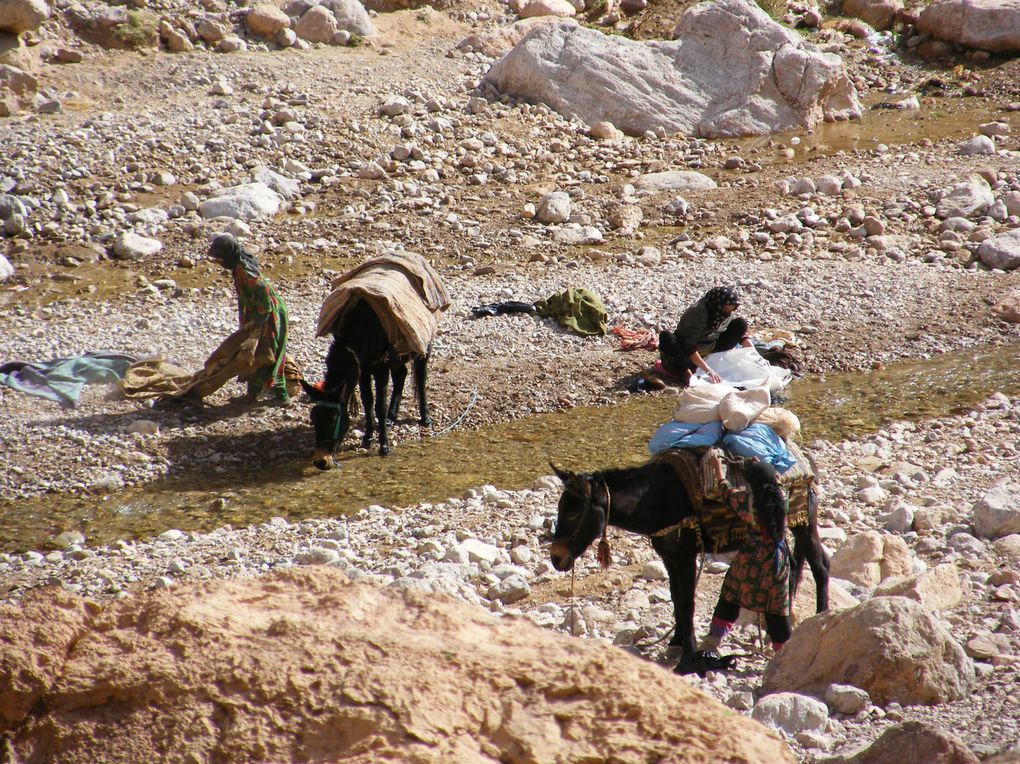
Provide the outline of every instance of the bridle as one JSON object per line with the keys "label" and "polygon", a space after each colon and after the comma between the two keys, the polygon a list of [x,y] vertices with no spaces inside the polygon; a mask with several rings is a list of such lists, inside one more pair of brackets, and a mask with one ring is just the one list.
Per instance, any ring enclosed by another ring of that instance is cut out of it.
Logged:
{"label": "bridle", "polygon": [[340,432],[342,421],[341,411],[344,404],[342,400],[336,402],[322,400],[314,402],[314,406],[321,406],[326,408],[335,409],[337,412],[332,438],[334,442],[331,453],[331,457],[335,457],[339,444]]}
{"label": "bridle", "polygon": [[[609,561],[609,545],[607,536],[611,509],[611,494],[605,479],[600,475],[598,479],[605,494],[605,516],[597,556],[600,564],[604,567],[608,567]],[[572,553],[573,544],[590,511],[595,511],[595,500],[594,491],[588,495],[585,501],[583,510],[573,531],[569,536],[558,541],[567,544]]]}

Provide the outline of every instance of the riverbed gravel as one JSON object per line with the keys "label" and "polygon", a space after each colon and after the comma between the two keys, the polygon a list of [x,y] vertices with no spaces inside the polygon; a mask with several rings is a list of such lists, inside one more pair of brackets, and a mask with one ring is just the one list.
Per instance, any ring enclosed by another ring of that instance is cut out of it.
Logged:
{"label": "riverbed gravel", "polygon": [[[505,20],[504,7],[379,14],[380,40],[358,47],[278,51],[256,45],[236,54],[141,55],[90,48],[78,65],[40,64],[40,79],[63,108],[4,119],[0,193],[16,196],[26,208],[6,214],[0,250],[15,271],[0,287],[0,361],[43,361],[98,349],[165,358],[194,369],[236,324],[236,302],[226,276],[203,257],[211,236],[229,228],[255,253],[291,311],[291,351],[311,381],[320,377],[328,342],[314,337],[317,314],[332,277],[371,255],[404,248],[432,260],[453,298],[434,343],[429,388],[436,433],[449,427],[474,428],[582,405],[609,405],[624,399],[655,355],[646,351],[620,352],[616,337],[580,337],[547,320],[519,314],[473,319],[471,307],[501,300],[538,300],[573,286],[594,290],[606,305],[610,323],[632,329],[670,329],[684,308],[711,285],[735,282],[752,328],[793,331],[806,373],[865,372],[883,364],[1017,342],[1020,326],[991,309],[1020,290],[1020,271],[992,268],[977,255],[982,241],[1020,226],[1015,68],[940,71],[942,97],[914,115],[869,109],[861,139],[845,144],[832,128],[750,142],[712,142],[674,135],[599,141],[585,127],[539,106],[489,100],[475,87],[492,59],[455,48],[461,37]],[[668,589],[644,540],[616,537],[616,566],[602,573],[589,558],[579,564],[571,614],[569,579],[552,571],[544,554],[559,490],[554,480],[538,476],[534,489],[509,492],[488,484],[436,505],[369,507],[348,518],[274,522],[198,535],[168,527],[160,536],[97,547],[71,526],[40,548],[0,554],[0,596],[15,600],[34,587],[55,583],[100,600],[192,579],[255,575],[287,565],[330,564],[386,585],[420,586],[547,626],[627,645],[660,636],[671,625]],[[938,517],[927,531],[900,530],[920,567],[953,561],[969,584],[964,603],[944,614],[962,642],[982,633],[1005,633],[1013,656],[1020,655],[1018,583],[993,577],[1017,562],[985,539],[971,545],[973,502],[1002,481],[1017,480],[1020,401],[997,394],[968,414],[914,424],[900,423],[858,440],[809,442],[823,470],[825,542],[834,550],[849,535],[884,525],[896,498]],[[96,497],[169,477],[200,476],[214,455],[235,470],[258,470],[268,444],[276,461],[307,461],[312,445],[306,405],[237,407],[227,401],[242,388],[229,384],[198,411],[163,410],[124,400],[109,387],[87,387],[74,410],[0,387],[0,507],[5,513],[58,496]],[[891,722],[915,717],[958,732],[982,756],[1019,744],[1016,663],[979,665],[979,688],[970,698],[943,707],[866,710],[792,743],[805,761],[873,739]],[[899,60],[884,46],[824,30],[815,34],[843,54],[868,105],[931,83],[933,72]],[[266,221],[203,220],[194,203],[220,187],[248,181],[261,164],[294,183],[288,210]],[[745,656],[738,673],[691,680],[737,709],[757,687],[765,661],[749,628],[735,637]],[[938,203],[964,182],[984,185],[995,204],[968,219],[941,217]],[[644,193],[638,188],[640,175],[668,170],[696,171],[716,181],[713,189]],[[533,213],[546,193],[569,194],[570,219],[541,224]],[[960,146],[993,120],[1000,124],[991,155],[963,156]],[[142,255],[115,246],[125,230],[160,241],[160,251]],[[708,572],[699,597],[698,628],[703,630],[722,576]],[[44,47],[68,42],[68,32],[53,20],[37,36]],[[415,425],[400,423],[393,442],[428,437]],[[890,494],[871,505],[859,495],[862,480]],[[905,479],[878,469],[895,463],[915,465]],[[186,13],[168,2],[163,13]]]}
{"label": "riverbed gravel", "polygon": [[[453,299],[435,341],[430,389],[437,432],[455,422],[468,428],[582,404],[610,403],[625,395],[650,353],[619,353],[616,337],[579,338],[547,320],[518,316],[471,319],[472,306],[505,299],[537,300],[575,285],[596,291],[606,305],[611,326],[669,329],[686,305],[717,283],[737,283],[751,327],[796,332],[805,371],[820,375],[1016,339],[1020,329],[989,311],[1018,287],[1018,273],[989,269],[975,254],[982,240],[1018,225],[1017,211],[948,223],[937,216],[937,199],[977,172],[1001,208],[1020,191],[1016,134],[1002,135],[992,156],[959,157],[957,137],[926,138],[923,125],[910,125],[902,143],[834,152],[823,132],[748,144],[705,141],[678,136],[601,141],[544,107],[484,100],[473,88],[490,59],[456,52],[455,42],[474,27],[458,14],[380,14],[382,44],[360,48],[143,57],[94,49],[81,65],[44,65],[40,77],[69,104],[60,113],[5,120],[3,187],[29,206],[3,242],[14,272],[0,293],[3,360],[41,361],[100,349],[164,358],[195,369],[233,325],[235,305],[226,276],[203,258],[210,237],[228,228],[256,253],[294,318],[290,349],[310,380],[319,379],[328,342],[314,337],[315,319],[331,277],[367,257],[396,247],[419,252],[435,263]],[[87,488],[99,480],[134,486],[189,468],[188,440],[198,430],[245,451],[244,433],[278,429],[304,420],[304,409],[243,411],[193,420],[111,399],[107,390],[86,390],[79,407],[68,412],[0,387],[3,419],[0,490],[10,500]],[[192,203],[217,187],[245,182],[259,165],[271,168],[298,189],[285,214],[247,222],[202,219]],[[707,191],[645,193],[633,185],[643,173],[677,169],[704,173],[719,185]],[[1008,117],[1009,92],[997,97],[944,99],[956,136],[976,133],[969,110]],[[891,82],[872,77],[877,61],[889,69],[891,58],[845,40],[842,45],[863,89]],[[553,190],[570,194],[571,218],[564,224],[540,224],[529,210]],[[124,230],[156,239],[161,250],[120,260],[115,243]],[[156,422],[156,437],[126,432],[138,418]],[[275,447],[295,459],[310,448],[307,438]],[[367,161],[388,167],[380,181],[362,177]],[[905,87],[919,75],[910,67],[893,67]],[[63,30],[50,24],[39,36],[57,43]],[[231,385],[209,402],[220,405],[239,390]],[[868,115],[883,135],[885,109]],[[596,244],[571,245],[579,230]],[[420,435],[397,427],[395,439]],[[932,134],[954,133],[933,121]]]}

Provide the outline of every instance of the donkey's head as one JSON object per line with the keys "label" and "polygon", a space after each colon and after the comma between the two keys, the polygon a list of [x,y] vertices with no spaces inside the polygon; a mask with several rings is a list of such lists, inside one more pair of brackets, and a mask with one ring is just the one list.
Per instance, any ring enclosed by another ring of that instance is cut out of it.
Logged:
{"label": "donkey's head", "polygon": [[310,418],[314,431],[313,465],[321,470],[329,470],[333,465],[333,456],[338,446],[342,441],[350,427],[350,418],[348,410],[350,394],[346,386],[342,385],[331,389],[319,389],[302,380],[302,385],[312,402]]}
{"label": "donkey's head", "polygon": [[356,354],[349,348],[335,342],[328,353],[326,361],[326,377],[321,389],[302,381],[302,385],[312,402],[310,417],[315,433],[313,464],[322,471],[332,468],[334,454],[350,428],[349,404],[355,389],[360,367]]}
{"label": "donkey's head", "polygon": [[604,530],[608,517],[609,491],[604,479],[598,474],[575,473],[563,470],[551,465],[555,473],[564,482],[564,490],[559,500],[556,526],[550,550],[550,559],[557,571],[569,571],[576,560]]}

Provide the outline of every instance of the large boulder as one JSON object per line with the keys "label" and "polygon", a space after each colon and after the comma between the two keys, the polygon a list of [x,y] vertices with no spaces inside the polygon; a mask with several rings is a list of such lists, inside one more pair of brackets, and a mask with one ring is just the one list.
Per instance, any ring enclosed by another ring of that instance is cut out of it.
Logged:
{"label": "large boulder", "polygon": [[755,706],[751,714],[754,719],[772,728],[781,730],[792,736],[804,732],[821,732],[825,729],[828,718],[828,710],[825,703],[815,698],[795,693],[776,693],[762,698]]}
{"label": "large boulder", "polygon": [[32,708],[63,672],[65,658],[71,646],[85,629],[88,616],[82,599],[58,589],[31,592],[20,604],[0,606],[0,734],[10,729],[22,721]]}
{"label": "large boulder", "polygon": [[495,27],[474,33],[463,39],[456,45],[457,49],[469,52],[478,52],[491,57],[502,57],[523,39],[534,27],[551,22],[566,21],[558,17],[548,16],[540,16],[531,18],[521,19],[509,25]]}
{"label": "large boulder", "polygon": [[1014,534],[1020,534],[1020,484],[1006,481],[996,485],[983,495],[973,506],[973,522],[976,535],[983,538],[995,539]]}
{"label": "large boulder", "polygon": [[4,283],[14,276],[15,270],[4,254],[0,253],[0,284]]}
{"label": "large boulder", "polygon": [[882,31],[890,29],[893,25],[897,12],[903,8],[903,3],[898,0],[843,0],[842,9],[843,15],[861,19],[877,30]]}
{"label": "large boulder", "polygon": [[633,183],[635,190],[683,192],[687,191],[708,190],[717,188],[717,184],[711,177],[699,172],[688,170],[675,170],[673,171],[664,171],[640,175]]}
{"label": "large boulder", "polygon": [[279,174],[264,165],[260,165],[252,170],[252,176],[254,181],[262,183],[287,200],[292,200],[301,195],[301,185],[299,181]]}
{"label": "large boulder", "polygon": [[877,740],[855,751],[820,760],[817,764],[890,764],[902,762],[924,762],[932,764],[978,764],[979,759],[960,738],[947,731],[940,730],[921,721],[911,720],[887,728]]}
{"label": "large boulder", "polygon": [[117,259],[128,260],[137,260],[154,255],[162,250],[163,244],[159,240],[139,235],[131,231],[125,231],[117,236],[113,245],[113,254]]}
{"label": "large boulder", "polygon": [[968,694],[975,680],[975,670],[972,662],[944,626],[915,601],[902,597],[877,597],[853,608],[819,614],[802,623],[766,669],[762,686],[764,692],[803,692],[819,695],[831,684],[849,684],[867,691],[874,702],[881,705],[891,702],[932,705],[960,699]]}
{"label": "large boulder", "polygon": [[519,14],[522,19],[550,16],[557,17],[571,17],[576,14],[576,10],[572,4],[566,0],[530,0]]}
{"label": "large boulder", "polygon": [[283,201],[279,194],[260,181],[220,189],[212,193],[210,198],[200,204],[198,210],[202,218],[228,217],[247,221],[272,216],[280,211]]}
{"label": "large boulder", "polygon": [[282,30],[290,27],[290,19],[284,11],[274,5],[267,3],[259,3],[251,8],[245,17],[245,24],[249,31],[254,35],[262,38],[271,39]]}
{"label": "large boulder", "polygon": [[49,18],[50,14],[48,3],[43,0],[0,0],[0,31],[6,31],[18,34],[36,29]]}
{"label": "large boulder", "polygon": [[294,26],[294,30],[298,37],[310,42],[329,43],[338,30],[337,20],[332,11],[322,6],[317,5],[307,9]]}
{"label": "large boulder", "polygon": [[895,577],[887,579],[876,588],[873,596],[903,596],[919,602],[927,611],[939,611],[952,608],[959,604],[963,597],[959,571],[954,563],[940,565],[913,576]]}
{"label": "large boulder", "polygon": [[641,42],[575,25],[546,24],[533,30],[487,72],[484,80],[502,92],[530,101],[544,103],[564,115],[575,115],[590,126],[606,120],[632,136],[657,128],[705,137],[736,137],[812,126],[823,119],[858,117],[861,110],[856,91],[837,56],[824,53],[774,21],[750,0],[722,0],[697,4],[681,17],[671,42]]}
{"label": "large boulder", "polygon": [[338,28],[363,37],[375,35],[376,31],[364,6],[357,0],[323,0],[322,5],[332,11],[336,19]]}
{"label": "large boulder", "polygon": [[977,255],[983,264],[991,268],[996,268],[1004,270],[1012,270],[1020,267],[1020,229],[1013,229],[994,235],[983,241],[978,247]]}
{"label": "large boulder", "polygon": [[847,580],[864,587],[874,587],[887,578],[910,575],[912,571],[909,549],[903,539],[895,535],[868,530],[849,539],[834,554],[830,562],[830,572],[833,576]]}
{"label": "large boulder", "polygon": [[975,174],[952,187],[943,191],[941,197],[936,206],[936,213],[938,217],[944,219],[956,217],[965,218],[982,214],[995,203],[994,196],[988,183],[982,176]]}
{"label": "large boulder", "polygon": [[8,91],[17,96],[21,96],[30,95],[36,92],[38,88],[38,80],[32,75],[16,67],[7,65],[0,64],[0,91]]}
{"label": "large boulder", "polygon": [[969,47],[995,52],[1020,51],[1020,0],[935,0],[922,11],[917,20],[917,29],[939,39]]}
{"label": "large boulder", "polygon": [[[65,639],[48,654],[53,675],[13,706],[3,704],[6,749],[13,760],[79,762],[198,761],[341,761],[365,764],[381,761],[712,761],[795,762],[792,753],[774,733],[728,709],[669,672],[608,645],[544,631],[523,619],[503,619],[445,597],[352,582],[337,568],[315,566],[285,571],[264,579],[209,582],[140,595],[106,606],[72,644]],[[0,629],[38,633],[53,629],[50,621],[9,606],[3,614]],[[35,667],[16,641],[0,641],[0,666],[11,665],[14,658]]]}

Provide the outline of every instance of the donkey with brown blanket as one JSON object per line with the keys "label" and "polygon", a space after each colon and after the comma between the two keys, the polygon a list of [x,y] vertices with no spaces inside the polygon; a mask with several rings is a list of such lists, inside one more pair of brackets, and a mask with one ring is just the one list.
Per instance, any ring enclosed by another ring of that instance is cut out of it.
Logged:
{"label": "donkey with brown blanket", "polygon": [[[350,427],[350,408],[355,390],[359,389],[366,422],[362,446],[369,447],[378,423],[380,454],[386,456],[390,450],[386,421],[397,417],[409,359],[414,365],[420,424],[425,428],[430,425],[426,393],[427,364],[433,338],[441,312],[449,307],[449,298],[436,272],[424,258],[414,253],[401,252],[375,257],[337,278],[320,311],[317,336],[332,335],[334,339],[326,360],[325,378],[321,388],[302,383],[313,403],[310,417],[315,431],[314,465],[323,471],[332,467],[334,454]],[[393,394],[388,405],[386,399],[391,376],[394,382]]]}
{"label": "donkey with brown blanket", "polygon": [[[666,654],[681,660],[681,666],[700,659],[695,650],[694,615],[698,555],[704,552],[736,552],[748,530],[732,526],[730,510],[716,501],[708,501],[699,485],[701,478],[692,449],[676,449],[661,454],[642,466],[577,473],[552,467],[565,485],[559,501],[554,537],[548,552],[553,566],[557,571],[569,571],[578,557],[598,538],[597,559],[606,566],[611,558],[606,533],[610,526],[648,537],[667,569],[675,616],[675,630]],[[792,582],[798,582],[805,562],[809,565],[815,581],[817,612],[828,609],[829,560],[817,531],[817,502],[811,480],[800,487],[796,501],[791,495],[791,515],[786,519],[794,540]]]}

